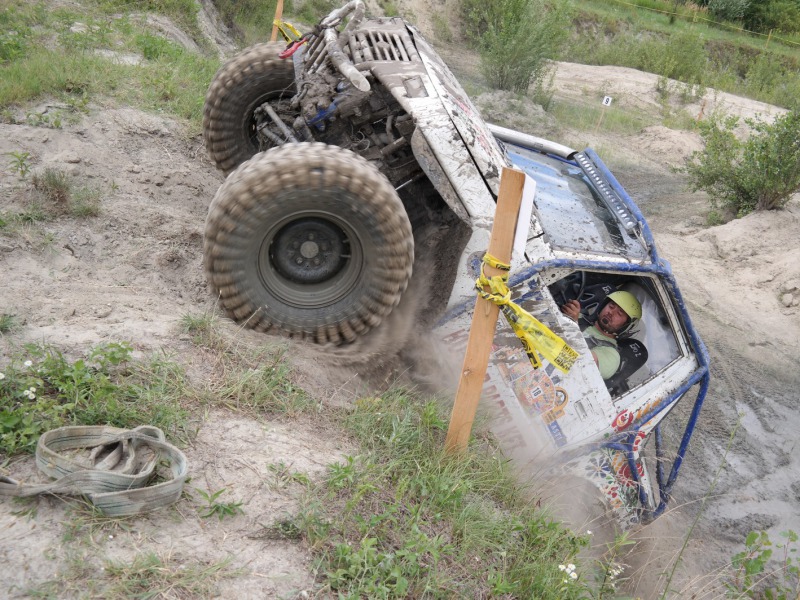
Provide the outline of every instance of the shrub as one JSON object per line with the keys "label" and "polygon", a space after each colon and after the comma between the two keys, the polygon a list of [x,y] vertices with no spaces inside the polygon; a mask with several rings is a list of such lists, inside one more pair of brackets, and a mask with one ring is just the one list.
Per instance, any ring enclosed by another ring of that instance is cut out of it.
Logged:
{"label": "shrub", "polygon": [[751,64],[747,72],[745,83],[747,89],[753,93],[766,93],[775,88],[780,82],[785,74],[785,71],[779,61],[774,56],[763,54],[755,59]]}
{"label": "shrub", "polygon": [[482,70],[489,84],[494,88],[513,91],[526,91],[532,83],[539,89],[545,84],[551,68],[546,59],[557,57],[569,31],[569,17],[563,7],[550,6],[543,0],[497,0],[493,2],[485,2],[477,0],[462,0],[462,12],[465,18],[467,38],[477,44],[480,52]]}
{"label": "shrub", "polygon": [[746,121],[755,132],[745,140],[741,140],[733,133],[739,118],[729,117],[724,119],[714,118],[700,125],[700,130],[705,146],[703,151],[695,152],[688,158],[683,171],[688,174],[693,191],[703,190],[709,193],[714,209],[721,204],[737,216],[742,216],[756,210],[768,210],[782,207],[794,193],[800,191],[800,111],[793,110],[776,119],[772,124],[750,120]]}
{"label": "shrub", "polygon": [[702,36],[692,31],[687,30],[665,37],[656,37],[641,43],[638,48],[633,48],[634,56],[638,53],[639,62],[633,66],[642,70],[660,75],[666,78],[674,79],[691,84],[702,83],[707,69],[707,56]]}
{"label": "shrub", "polygon": [[710,0],[708,3],[709,12],[715,17],[722,20],[731,21],[738,21],[744,17],[750,4],[750,0]]}
{"label": "shrub", "polygon": [[765,33],[775,30],[785,33],[794,33],[800,31],[800,7],[795,0],[763,0],[750,2],[744,16],[744,28]]}

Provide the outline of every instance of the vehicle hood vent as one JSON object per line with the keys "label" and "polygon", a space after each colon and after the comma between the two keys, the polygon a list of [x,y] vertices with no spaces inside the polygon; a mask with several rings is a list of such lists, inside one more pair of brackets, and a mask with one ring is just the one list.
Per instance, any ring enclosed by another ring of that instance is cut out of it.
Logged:
{"label": "vehicle hood vent", "polygon": [[410,62],[419,62],[420,58],[409,35],[403,30],[394,27],[390,29],[379,29],[359,30],[349,34],[347,48],[354,64],[377,61]]}

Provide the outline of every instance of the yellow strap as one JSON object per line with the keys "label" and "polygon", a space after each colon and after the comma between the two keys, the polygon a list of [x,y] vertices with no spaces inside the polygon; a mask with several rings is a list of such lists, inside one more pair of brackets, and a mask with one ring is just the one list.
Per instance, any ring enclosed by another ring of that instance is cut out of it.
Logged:
{"label": "yellow strap", "polygon": [[510,265],[501,262],[495,257],[487,252],[484,255],[482,261],[485,264],[498,269],[506,272],[510,271]]}
{"label": "yellow strap", "polygon": [[[521,341],[524,349],[533,367],[538,368],[542,365],[539,355],[548,360],[564,373],[568,372],[578,357],[578,353],[550,329],[511,300],[511,293],[507,285],[510,265],[503,263],[487,253],[483,258],[483,264],[505,271],[506,273],[489,277],[485,275],[482,264],[480,277],[476,280],[476,288],[481,297],[498,305],[514,332]],[[489,291],[484,290],[488,287]]]}
{"label": "yellow strap", "polygon": [[290,23],[282,21],[278,19],[274,19],[273,24],[280,32],[286,42],[298,41],[303,35]]}

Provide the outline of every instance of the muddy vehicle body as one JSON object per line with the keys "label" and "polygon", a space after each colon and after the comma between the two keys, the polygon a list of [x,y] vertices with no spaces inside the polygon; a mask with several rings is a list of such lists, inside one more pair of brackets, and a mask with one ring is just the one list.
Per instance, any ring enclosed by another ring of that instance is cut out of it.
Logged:
{"label": "muddy vehicle body", "polygon": [[[414,27],[398,18],[365,19],[363,2],[353,0],[321,21],[310,34],[293,44],[258,44],[228,61],[214,77],[205,102],[204,134],[210,157],[227,176],[210,206],[205,233],[205,266],[210,285],[227,315],[245,326],[324,344],[348,344],[379,326],[399,302],[417,264],[435,271],[437,293],[427,314],[432,328],[458,353],[466,343],[478,271],[488,245],[502,170],[508,166],[525,172],[535,192],[526,234],[512,260],[511,288],[516,301],[579,352],[580,358],[566,375],[549,367],[532,369],[513,333],[499,323],[484,393],[508,419],[500,426],[511,445],[563,458],[562,463],[593,478],[622,519],[631,522],[652,518],[664,510],[708,385],[707,353],[692,326],[668,264],[658,256],[649,228],[638,209],[597,155],[485,123],[455,77]],[[602,380],[578,326],[559,312],[559,303],[578,298],[590,318],[610,291],[627,289],[641,301],[645,316],[626,344],[625,368],[613,382]],[[660,422],[694,385],[700,385],[695,404],[667,474]]]}

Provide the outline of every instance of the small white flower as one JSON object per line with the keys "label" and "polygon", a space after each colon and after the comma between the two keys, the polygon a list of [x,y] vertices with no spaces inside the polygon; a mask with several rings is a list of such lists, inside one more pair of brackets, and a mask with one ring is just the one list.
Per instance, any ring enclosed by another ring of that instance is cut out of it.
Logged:
{"label": "small white flower", "polygon": [[108,536],[109,540],[113,540],[114,536],[112,535],[110,535]]}
{"label": "small white flower", "polygon": [[29,390],[24,390],[22,393],[26,398],[31,399],[31,400],[35,398],[35,394]]}
{"label": "small white flower", "polygon": [[0,373],[0,380],[6,379],[5,378],[5,374],[1,372]]}
{"label": "small white flower", "polygon": [[560,566],[559,564],[559,570],[563,572],[564,571],[566,571],[567,567],[565,565],[561,564]]}
{"label": "small white flower", "polygon": [[36,388],[32,386],[32,387],[29,388],[29,390],[32,394],[36,392]]}
{"label": "small white flower", "polygon": [[571,579],[576,580],[578,576],[577,573],[573,572],[571,572],[570,575]]}
{"label": "small white flower", "polygon": [[588,535],[592,535],[592,531],[591,530],[587,530],[586,534]]}
{"label": "small white flower", "polygon": [[32,362],[31,360],[28,360],[23,363],[25,367],[31,367],[33,363]]}
{"label": "small white flower", "polygon": [[567,569],[571,572],[575,570],[575,568],[576,568],[574,564],[571,563],[567,565]]}

